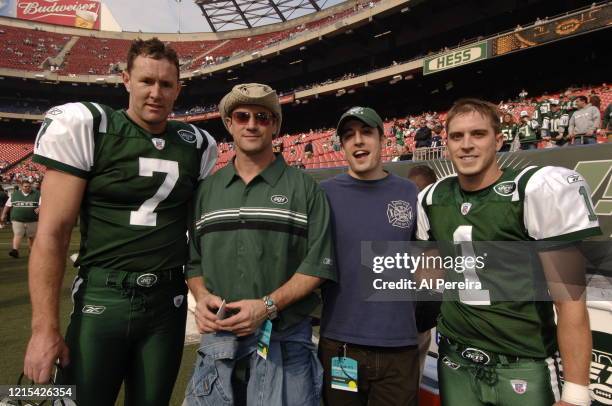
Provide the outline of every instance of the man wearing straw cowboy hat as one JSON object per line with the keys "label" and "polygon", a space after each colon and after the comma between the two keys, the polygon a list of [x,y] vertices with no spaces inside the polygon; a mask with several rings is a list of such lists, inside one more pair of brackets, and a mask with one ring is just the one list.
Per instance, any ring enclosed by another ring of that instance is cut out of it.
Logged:
{"label": "man wearing straw cowboy hat", "polygon": [[335,280],[335,273],[331,257],[332,249],[328,204],[324,193],[310,176],[286,164],[282,156],[273,154],[272,139],[279,131],[282,120],[282,112],[276,92],[265,84],[242,84],[234,87],[220,102],[219,109],[225,126],[234,139],[236,154],[235,159],[200,185],[195,204],[195,235],[190,248],[191,259],[187,270],[188,284],[196,299],[196,322],[203,335],[194,373],[186,391],[185,405],[218,404],[310,405],[318,406],[322,381],[322,370],[311,341],[310,313],[318,306],[318,298],[312,291],[326,279]]}

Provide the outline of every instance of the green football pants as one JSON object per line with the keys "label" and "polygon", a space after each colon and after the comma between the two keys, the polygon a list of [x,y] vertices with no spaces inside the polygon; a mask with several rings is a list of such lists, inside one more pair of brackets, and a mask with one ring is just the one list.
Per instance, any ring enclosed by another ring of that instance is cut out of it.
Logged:
{"label": "green football pants", "polygon": [[187,303],[187,290],[182,271],[167,271],[155,274],[136,274],[97,268],[79,274],[73,285],[74,308],[66,334],[66,342],[70,351],[70,364],[58,373],[58,383],[76,386],[77,406],[114,406],[121,384],[125,380],[125,405],[146,406],[168,405],[180,365],[184,343]]}
{"label": "green football pants", "polygon": [[510,358],[489,353],[490,360],[489,364],[475,363],[464,357],[465,351],[478,354],[484,351],[471,348],[461,348],[449,343],[442,336],[439,347],[438,370],[438,377],[441,401],[442,406],[515,406],[538,405],[549,406],[554,404],[560,397],[559,361],[556,357],[552,357],[544,359]]}

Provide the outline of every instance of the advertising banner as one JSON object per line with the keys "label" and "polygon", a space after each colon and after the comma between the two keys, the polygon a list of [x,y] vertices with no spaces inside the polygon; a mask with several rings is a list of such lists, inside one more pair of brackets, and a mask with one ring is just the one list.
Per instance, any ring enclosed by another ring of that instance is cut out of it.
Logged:
{"label": "advertising banner", "polygon": [[43,23],[67,26],[87,29],[100,30],[100,17],[101,7],[100,2],[93,0],[14,0],[13,2],[16,9],[15,16],[20,19]]}

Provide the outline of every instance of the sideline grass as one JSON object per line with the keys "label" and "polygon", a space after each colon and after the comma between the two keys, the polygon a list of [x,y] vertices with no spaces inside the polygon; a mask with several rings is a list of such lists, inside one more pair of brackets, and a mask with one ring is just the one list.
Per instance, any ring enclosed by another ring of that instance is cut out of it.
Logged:
{"label": "sideline grass", "polygon": [[[12,235],[10,228],[0,230],[0,385],[15,384],[23,367],[23,358],[30,334],[31,308],[29,298],[27,282],[27,262],[29,253],[23,241],[19,259],[14,259],[8,256]],[[170,405],[175,406],[181,405],[185,388],[191,374],[195,357],[196,345],[185,346],[181,367]],[[72,306],[70,295],[70,288],[72,281],[76,274],[76,270],[69,263],[66,268],[61,297],[60,308],[61,331],[65,331]],[[77,230],[74,230],[69,253],[78,251],[79,234]],[[121,394],[116,405],[123,405]]]}

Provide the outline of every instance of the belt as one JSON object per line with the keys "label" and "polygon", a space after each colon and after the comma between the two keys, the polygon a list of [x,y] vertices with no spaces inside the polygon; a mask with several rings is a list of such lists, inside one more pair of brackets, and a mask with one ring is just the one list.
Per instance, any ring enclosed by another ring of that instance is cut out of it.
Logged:
{"label": "belt", "polygon": [[82,268],[79,273],[91,284],[101,286],[106,286],[116,288],[149,288],[167,283],[173,281],[184,280],[184,274],[182,266],[166,270],[151,272],[131,272],[112,269],[99,268],[94,267],[84,269]]}
{"label": "belt", "polygon": [[506,365],[512,363],[517,363],[523,361],[533,361],[533,358],[500,354],[485,350],[472,346],[465,345],[443,336],[440,337],[440,343],[445,342],[452,350],[460,355],[464,359],[474,364],[483,365],[488,365],[501,364]]}

